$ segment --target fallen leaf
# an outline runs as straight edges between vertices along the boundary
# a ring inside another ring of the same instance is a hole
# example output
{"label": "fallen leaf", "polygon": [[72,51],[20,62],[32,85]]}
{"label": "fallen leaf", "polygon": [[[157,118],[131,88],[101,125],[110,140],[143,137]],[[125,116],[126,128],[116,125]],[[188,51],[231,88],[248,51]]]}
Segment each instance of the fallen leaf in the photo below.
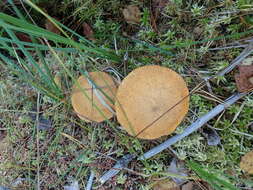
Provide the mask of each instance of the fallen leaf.
{"label": "fallen leaf", "polygon": [[87,38],[88,39],[92,41],[96,40],[95,39],[94,37],[94,33],[90,25],[85,22],[84,21],[82,25],[83,31],[83,33]]}
{"label": "fallen leaf", "polygon": [[220,137],[216,131],[217,130],[215,130],[211,128],[204,128],[203,130],[203,134],[206,138],[207,140],[207,144],[211,146],[218,146],[216,145],[220,144],[221,140]]}
{"label": "fallen leaf", "polygon": [[[51,129],[52,127],[52,122],[50,120],[46,119],[41,115],[39,115],[37,126],[39,130],[43,130],[47,131]],[[35,123],[37,118],[36,114],[30,114],[31,119],[34,120]]]}
{"label": "fallen leaf", "polygon": [[241,65],[237,68],[239,68],[239,73],[235,74],[235,78],[238,91],[241,92],[248,92],[252,90],[253,88],[253,65]]}
{"label": "fallen leaf", "polygon": [[123,13],[124,17],[127,22],[132,24],[136,24],[140,23],[141,15],[141,13],[138,7],[134,5],[131,5],[127,6],[124,10],[123,8]]}
{"label": "fallen leaf", "polygon": [[16,33],[16,36],[20,41],[27,42],[31,43],[32,42],[31,38],[27,35],[22,33]]}
{"label": "fallen leaf", "polygon": [[155,190],[180,190],[180,188],[176,183],[171,180],[167,179],[168,180],[163,180],[159,181],[154,184],[152,189]]}
{"label": "fallen leaf", "polygon": [[240,167],[242,170],[250,174],[253,174],[253,150],[247,153],[241,158]]}
{"label": "fallen leaf", "polygon": [[52,127],[52,122],[51,121],[46,119],[42,117],[40,117],[39,120],[38,125],[37,125],[39,130],[43,130],[47,131],[51,129]]}
{"label": "fallen leaf", "polygon": [[[45,24],[45,28],[49,31],[57,34],[61,34],[61,32],[51,21],[47,19]],[[55,18],[53,19],[57,20],[59,19]]]}
{"label": "fallen leaf", "polygon": [[[169,168],[168,167],[168,172],[170,172],[177,175],[183,176],[185,176],[183,177],[188,176],[186,172],[187,172],[185,168],[181,165],[179,164],[181,163],[177,162],[178,161],[174,158],[171,162]],[[182,178],[180,178],[172,177],[173,181],[177,184],[181,184],[185,182],[186,180]]]}

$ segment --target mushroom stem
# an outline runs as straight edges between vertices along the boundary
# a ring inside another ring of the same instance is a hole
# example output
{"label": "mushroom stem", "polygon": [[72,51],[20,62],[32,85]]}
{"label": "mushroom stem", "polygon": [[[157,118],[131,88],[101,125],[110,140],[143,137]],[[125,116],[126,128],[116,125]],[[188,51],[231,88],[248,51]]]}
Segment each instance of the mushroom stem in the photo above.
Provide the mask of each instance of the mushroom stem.
{"label": "mushroom stem", "polygon": [[[185,137],[189,135],[201,127],[210,120],[226,109],[228,107],[234,103],[247,94],[248,93],[236,93],[227,99],[222,103],[218,105],[209,112],[197,120],[185,129],[183,133],[174,136],[170,138],[161,144],[153,148],[139,157],[138,160],[144,160],[149,158],[161,152],[177,142]],[[135,156],[129,156],[125,158],[124,157],[117,162],[115,166],[103,175],[99,180],[101,183],[105,183],[108,180],[116,175],[125,167],[126,167],[126,163],[130,162],[134,157]]]}

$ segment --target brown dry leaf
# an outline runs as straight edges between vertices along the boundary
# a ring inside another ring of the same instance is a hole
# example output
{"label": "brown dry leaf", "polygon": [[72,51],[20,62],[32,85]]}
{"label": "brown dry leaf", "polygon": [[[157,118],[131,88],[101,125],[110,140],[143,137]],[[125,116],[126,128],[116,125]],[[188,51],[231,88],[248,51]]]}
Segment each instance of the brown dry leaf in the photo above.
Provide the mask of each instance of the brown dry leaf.
{"label": "brown dry leaf", "polygon": [[26,42],[32,43],[30,42],[32,42],[31,38],[27,35],[22,33],[16,33],[17,38],[21,41]]}
{"label": "brown dry leaf", "polygon": [[158,182],[154,184],[153,189],[154,190],[180,190],[180,187],[173,181],[168,179],[166,180],[158,181]]}
{"label": "brown dry leaf", "polygon": [[241,65],[237,68],[239,68],[239,74],[235,74],[235,78],[237,87],[239,92],[247,92],[252,90],[253,88],[253,65]]}
{"label": "brown dry leaf", "polygon": [[94,35],[94,33],[92,29],[89,24],[88,24],[85,22],[84,21],[82,25],[83,31],[83,33],[87,38],[88,39],[92,41],[94,41],[95,40]]}
{"label": "brown dry leaf", "polygon": [[123,8],[123,13],[125,20],[129,23],[136,24],[140,23],[141,15],[141,13],[138,7],[134,5],[131,5],[127,6],[124,10]]}
{"label": "brown dry leaf", "polygon": [[253,174],[253,150],[247,153],[241,158],[240,167],[242,170],[250,174]]}
{"label": "brown dry leaf", "polygon": [[[50,31],[57,34],[61,34],[61,32],[51,21],[47,19],[45,24],[45,28]],[[59,19],[55,18],[53,19],[57,20]]]}

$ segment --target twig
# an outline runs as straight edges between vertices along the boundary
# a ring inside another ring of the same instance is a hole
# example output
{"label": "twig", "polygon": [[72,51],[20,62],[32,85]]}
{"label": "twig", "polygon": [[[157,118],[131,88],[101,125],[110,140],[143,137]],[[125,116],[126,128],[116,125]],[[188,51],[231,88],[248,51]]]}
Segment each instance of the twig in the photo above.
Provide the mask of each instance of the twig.
{"label": "twig", "polygon": [[92,170],[86,186],[86,190],[92,190],[92,186],[95,175],[95,174]]}
{"label": "twig", "polygon": [[37,107],[36,122],[36,134],[37,132],[36,138],[37,154],[37,190],[40,190],[40,157],[39,142],[40,144],[39,139],[39,119],[40,103],[40,94],[38,91],[37,103]]}
{"label": "twig", "polygon": [[2,186],[0,186],[0,190],[12,190],[10,188]]}
{"label": "twig", "polygon": [[108,180],[119,173],[123,168],[127,166],[129,162],[133,160],[135,157],[135,156],[128,154],[124,156],[119,160],[117,162],[113,167],[112,169],[111,169],[102,176],[102,177],[98,180],[102,183],[106,182]]}
{"label": "twig", "polygon": [[249,45],[245,44],[240,44],[242,45],[235,45],[223,47],[211,48],[207,49],[210,51],[221,50],[229,49],[238,48],[246,47]]}

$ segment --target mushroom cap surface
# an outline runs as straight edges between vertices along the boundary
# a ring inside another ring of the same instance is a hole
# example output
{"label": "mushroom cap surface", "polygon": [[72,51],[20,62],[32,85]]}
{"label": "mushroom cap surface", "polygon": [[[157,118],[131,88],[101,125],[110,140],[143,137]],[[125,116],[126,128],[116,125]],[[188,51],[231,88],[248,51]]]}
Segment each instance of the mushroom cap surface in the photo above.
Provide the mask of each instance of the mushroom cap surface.
{"label": "mushroom cap surface", "polygon": [[189,107],[189,92],[185,82],[181,76],[174,71],[165,67],[153,65],[140,67],[134,70],[124,79],[119,87],[117,92],[115,106],[117,118],[122,127],[131,135],[144,139],[155,139],[165,135],[171,134],[181,122],[188,111]]}
{"label": "mushroom cap surface", "polygon": [[[114,101],[117,89],[117,85],[111,76],[104,72],[88,72],[89,77],[89,81],[85,76],[80,76],[77,81],[77,83],[73,85],[71,100],[73,108],[79,117],[87,122],[91,122],[93,121],[97,122],[101,122],[107,119],[109,119],[114,115],[113,112],[114,105],[113,105],[112,101]],[[92,83],[96,84],[92,88]],[[98,107],[102,114],[97,110]],[[85,92],[86,94],[88,96],[85,96]],[[101,100],[102,97],[102,102]]]}

